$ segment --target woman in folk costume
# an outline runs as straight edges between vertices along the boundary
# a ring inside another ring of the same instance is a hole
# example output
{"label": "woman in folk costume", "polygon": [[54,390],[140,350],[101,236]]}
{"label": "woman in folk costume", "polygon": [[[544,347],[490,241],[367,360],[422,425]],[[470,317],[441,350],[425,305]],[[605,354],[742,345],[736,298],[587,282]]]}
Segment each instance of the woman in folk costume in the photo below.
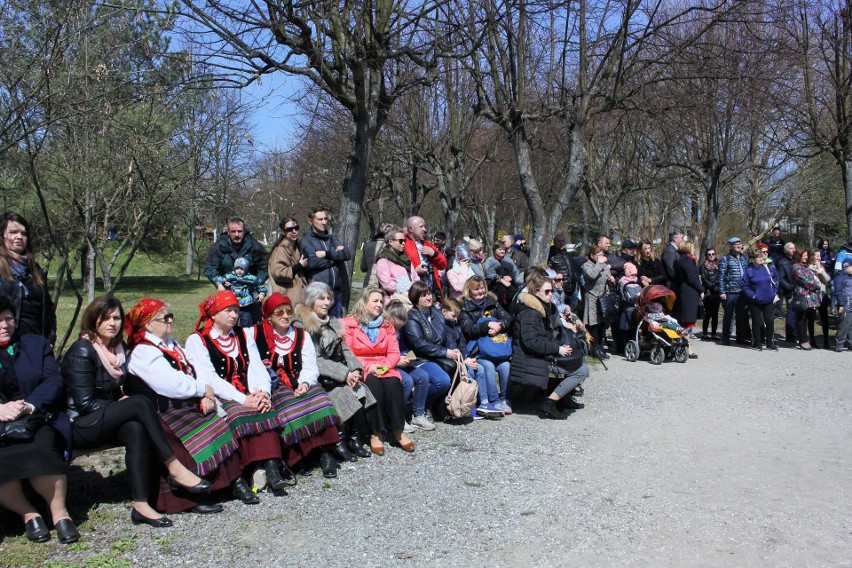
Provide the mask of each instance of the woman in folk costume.
{"label": "woman in folk costume", "polygon": [[[196,325],[197,332],[189,336],[186,343],[186,354],[190,363],[194,366],[198,379],[212,387],[217,401],[217,410],[222,414],[240,443],[240,465],[244,469],[256,462],[262,463],[268,486],[274,490],[283,490],[288,484],[281,471],[282,452],[279,433],[280,425],[277,412],[272,408],[270,379],[255,345],[253,334],[235,326],[239,317],[239,303],[232,291],[221,291],[210,296],[199,305],[201,315]],[[256,494],[235,495],[245,503],[257,502]]]}
{"label": "woman in folk costume", "polygon": [[[164,425],[166,437],[178,460],[191,470],[212,482],[211,491],[231,487],[234,495],[243,501],[258,502],[241,475],[239,444],[227,422],[216,413],[216,401],[213,387],[197,379],[195,371],[181,347],[171,336],[174,317],[169,305],[157,299],[147,298],[140,300],[125,316],[125,331],[127,338],[129,379],[127,387],[130,393],[145,396],[152,401]],[[203,514],[216,513],[222,510],[221,504],[204,502],[196,496],[173,491],[162,478],[156,508],[168,514],[188,510]]]}
{"label": "woman in folk costume", "polygon": [[281,435],[285,448],[285,459],[289,465],[293,465],[315,450],[319,453],[320,466],[325,477],[337,477],[337,462],[332,455],[339,436],[338,429],[340,418],[329,396],[318,383],[319,372],[314,345],[310,335],[302,328],[296,328],[291,325],[294,311],[290,299],[279,293],[273,293],[264,303],[262,309],[263,322],[254,327],[254,336],[261,359],[274,378],[272,392],[272,406],[276,410],[282,428]]}

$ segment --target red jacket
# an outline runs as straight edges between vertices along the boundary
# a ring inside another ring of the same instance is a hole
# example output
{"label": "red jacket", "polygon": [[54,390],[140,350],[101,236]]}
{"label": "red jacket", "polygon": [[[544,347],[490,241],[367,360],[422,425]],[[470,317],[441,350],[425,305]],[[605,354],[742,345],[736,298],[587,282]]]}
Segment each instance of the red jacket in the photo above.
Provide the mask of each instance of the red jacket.
{"label": "red jacket", "polygon": [[401,376],[396,367],[400,358],[400,351],[395,329],[389,321],[385,321],[379,328],[378,342],[372,344],[356,319],[352,316],[348,316],[341,319],[344,329],[343,340],[364,367],[364,373],[362,380],[366,375],[368,367],[374,364],[388,368],[387,372],[379,378],[395,378],[401,380]]}
{"label": "red jacket", "polygon": [[[423,246],[430,248],[437,253],[431,259],[433,274],[433,278],[439,291],[442,289],[440,270],[446,270],[448,264],[447,259],[435,245],[428,241],[423,241]],[[414,270],[421,265],[420,256],[416,244],[410,237],[405,236],[405,246],[404,251],[411,261]]]}

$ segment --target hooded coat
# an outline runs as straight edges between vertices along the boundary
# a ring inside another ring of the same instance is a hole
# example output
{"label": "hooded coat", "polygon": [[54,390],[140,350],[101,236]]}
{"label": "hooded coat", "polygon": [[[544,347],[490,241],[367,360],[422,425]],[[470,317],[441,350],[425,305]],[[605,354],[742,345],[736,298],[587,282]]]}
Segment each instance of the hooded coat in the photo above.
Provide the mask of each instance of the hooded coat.
{"label": "hooded coat", "polygon": [[[513,346],[513,355],[510,370],[510,383],[534,386],[543,390],[547,390],[549,379],[550,362],[559,356],[559,347],[563,344],[571,344],[572,332],[561,325],[560,317],[553,304],[546,304],[533,294],[521,292],[511,309],[513,318],[512,332]],[[583,361],[583,349],[574,336],[573,352],[570,357],[573,368],[566,368],[570,365],[560,365],[570,371],[580,367]]]}

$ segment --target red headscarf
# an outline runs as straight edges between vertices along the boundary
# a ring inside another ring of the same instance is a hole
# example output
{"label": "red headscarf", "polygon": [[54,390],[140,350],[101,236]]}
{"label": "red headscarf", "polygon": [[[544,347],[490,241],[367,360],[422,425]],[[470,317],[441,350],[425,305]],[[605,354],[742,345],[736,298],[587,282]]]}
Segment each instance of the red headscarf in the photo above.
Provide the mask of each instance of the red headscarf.
{"label": "red headscarf", "polygon": [[127,345],[129,351],[143,339],[146,331],[145,326],[165,304],[165,302],[151,298],[144,298],[137,303],[133,308],[126,313],[124,331],[127,337]]}
{"label": "red headscarf", "polygon": [[282,305],[293,305],[289,297],[281,294],[280,292],[275,292],[266,299],[262,306],[262,314],[263,318],[267,318],[274,312],[276,308]]}
{"label": "red headscarf", "polygon": [[[229,290],[218,292],[207,297],[204,301],[199,304],[200,314],[195,327],[202,335],[207,334],[212,327],[213,323],[211,318],[216,314],[228,307],[235,306],[239,306],[239,302],[235,294]],[[203,328],[199,328],[203,322],[204,324]]]}

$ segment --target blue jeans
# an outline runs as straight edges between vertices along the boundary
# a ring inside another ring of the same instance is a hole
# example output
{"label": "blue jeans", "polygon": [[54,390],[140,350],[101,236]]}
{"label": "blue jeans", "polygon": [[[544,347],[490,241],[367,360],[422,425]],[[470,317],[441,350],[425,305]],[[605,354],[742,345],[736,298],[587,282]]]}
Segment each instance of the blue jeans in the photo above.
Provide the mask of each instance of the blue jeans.
{"label": "blue jeans", "polygon": [[397,368],[397,370],[401,375],[403,391],[403,402],[406,407],[411,403],[413,395],[414,383],[414,379],[411,374],[401,369]]}
{"label": "blue jeans", "polygon": [[329,317],[339,318],[343,317],[343,291],[335,291],[333,294],[333,302],[329,309]]}
{"label": "blue jeans", "polygon": [[425,362],[415,368],[409,372],[414,381],[413,407],[412,412],[414,416],[424,415],[427,408],[431,408],[435,401],[446,395],[450,387],[451,379],[447,374],[437,363],[431,362]]}
{"label": "blue jeans", "polygon": [[[507,399],[507,391],[510,367],[510,361],[505,361],[495,366],[492,361],[481,358],[477,358],[478,370],[474,376],[478,384],[480,397],[481,401],[492,403]],[[498,374],[500,379],[500,391],[498,394],[497,379]]]}

